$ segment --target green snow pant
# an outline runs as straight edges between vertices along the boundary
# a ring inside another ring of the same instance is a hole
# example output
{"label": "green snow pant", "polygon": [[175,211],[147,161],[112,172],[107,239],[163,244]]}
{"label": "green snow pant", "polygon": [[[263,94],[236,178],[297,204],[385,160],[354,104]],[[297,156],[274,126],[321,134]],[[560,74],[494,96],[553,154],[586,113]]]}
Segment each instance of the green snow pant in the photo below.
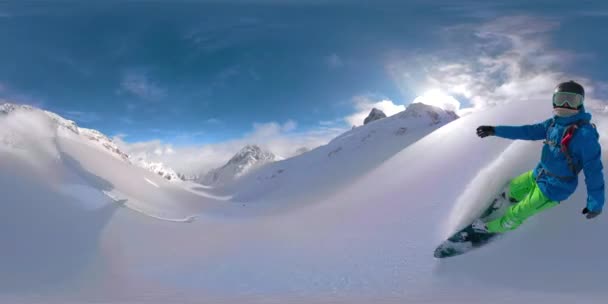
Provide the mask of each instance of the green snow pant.
{"label": "green snow pant", "polygon": [[548,209],[557,205],[558,203],[549,199],[542,193],[533,177],[533,171],[529,171],[515,178],[510,182],[509,189],[509,196],[519,202],[509,207],[507,211],[502,217],[487,223],[487,227],[490,232],[501,233],[515,229],[521,225],[526,219],[544,210]]}

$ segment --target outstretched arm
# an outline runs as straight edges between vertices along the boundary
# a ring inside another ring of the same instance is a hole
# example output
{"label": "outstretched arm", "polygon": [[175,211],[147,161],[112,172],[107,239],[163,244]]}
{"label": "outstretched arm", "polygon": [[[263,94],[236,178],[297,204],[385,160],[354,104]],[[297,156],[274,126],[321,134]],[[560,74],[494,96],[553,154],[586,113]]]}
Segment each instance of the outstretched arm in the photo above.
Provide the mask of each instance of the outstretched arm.
{"label": "outstretched arm", "polygon": [[587,140],[583,147],[581,155],[582,155],[582,162],[587,190],[588,195],[586,207],[588,211],[597,213],[601,212],[605,201],[605,188],[603,170],[603,165],[601,159],[601,148],[596,135],[595,138]]}
{"label": "outstretched arm", "polygon": [[518,126],[495,126],[495,135],[504,138],[518,140],[516,139],[527,140],[541,140],[546,138],[547,129],[551,123],[551,119],[550,119],[541,123],[528,125]]}

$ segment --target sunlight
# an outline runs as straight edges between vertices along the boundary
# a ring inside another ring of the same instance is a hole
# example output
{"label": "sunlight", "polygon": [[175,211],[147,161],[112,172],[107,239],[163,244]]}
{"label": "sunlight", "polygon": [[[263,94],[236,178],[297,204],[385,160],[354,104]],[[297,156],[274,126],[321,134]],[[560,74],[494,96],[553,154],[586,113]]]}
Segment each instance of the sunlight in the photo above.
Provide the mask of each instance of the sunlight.
{"label": "sunlight", "polygon": [[442,109],[456,112],[460,109],[461,103],[452,96],[446,94],[438,89],[432,89],[425,92],[422,96],[418,96],[418,97],[414,99],[413,103],[423,103],[429,105],[438,107]]}

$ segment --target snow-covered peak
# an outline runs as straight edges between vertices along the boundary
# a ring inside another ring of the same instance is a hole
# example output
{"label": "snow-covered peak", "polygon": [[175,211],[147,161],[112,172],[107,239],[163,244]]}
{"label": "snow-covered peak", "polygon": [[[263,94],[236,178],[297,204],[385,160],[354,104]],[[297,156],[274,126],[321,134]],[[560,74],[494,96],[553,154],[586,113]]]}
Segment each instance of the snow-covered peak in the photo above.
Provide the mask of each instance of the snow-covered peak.
{"label": "snow-covered peak", "polygon": [[413,103],[406,107],[405,111],[398,113],[397,116],[401,118],[428,118],[432,124],[438,124],[444,122],[448,122],[453,120],[459,118],[459,117],[455,112],[442,109],[438,107],[421,103]]}
{"label": "snow-covered peak", "polygon": [[185,180],[185,177],[183,177],[172,169],[167,167],[161,162],[152,162],[140,157],[136,159],[132,159],[133,162],[140,167],[141,167],[155,173],[164,178],[170,181],[174,181]]}
{"label": "snow-covered peak", "polygon": [[[80,131],[84,129],[79,128],[75,122],[71,120],[66,119],[52,112],[46,111],[43,112],[61,127],[68,128],[66,129],[70,130],[76,134],[80,134]],[[102,134],[97,131],[96,132],[100,134]]]}
{"label": "snow-covered peak", "polygon": [[268,151],[266,151],[256,145],[247,145],[237,153],[222,167],[212,170],[206,174],[200,182],[207,185],[220,185],[237,179],[241,176],[268,163],[280,160],[280,158]]}
{"label": "snow-covered peak", "polygon": [[365,125],[373,121],[374,121],[385,118],[387,117],[385,113],[383,111],[376,108],[373,108],[370,112],[370,114],[366,117],[364,121],[364,125]]}
{"label": "snow-covered peak", "polygon": [[124,160],[128,160],[130,157],[127,153],[123,152],[110,138],[98,131],[93,129],[81,128],[77,127],[74,123],[74,127],[76,128],[76,133],[101,146],[106,150],[118,156]]}
{"label": "snow-covered peak", "polygon": [[0,113],[4,114],[8,114],[13,112],[17,110],[22,110],[33,111],[34,109],[33,107],[26,105],[22,105],[10,103],[3,100],[0,100]]}
{"label": "snow-covered peak", "polygon": [[[352,146],[358,146],[366,143],[373,142],[375,138],[385,136],[386,134],[405,135],[414,131],[418,132],[423,131],[422,133],[432,132],[435,128],[448,123],[460,117],[452,111],[447,111],[437,107],[421,103],[412,103],[403,111],[392,116],[378,121],[374,123],[357,127],[333,139],[330,143],[336,143],[343,142],[347,145]],[[434,127],[429,129],[428,127]]]}
{"label": "snow-covered peak", "polygon": [[78,138],[85,139],[85,143],[89,145],[102,150],[117,158],[155,173],[171,181],[176,181],[181,180],[175,171],[166,167],[161,163],[157,162],[151,162],[141,158],[135,159],[120,149],[112,139],[97,130],[79,127],[74,121],[65,118],[55,113],[49,111],[43,110],[27,105],[22,105],[6,102],[0,105],[0,114],[10,115],[19,111],[24,111],[42,113],[52,121],[57,128],[59,136],[75,136]]}
{"label": "snow-covered peak", "polygon": [[75,122],[64,118],[52,112],[47,111],[43,110],[27,105],[17,104],[6,102],[0,100],[0,102],[5,102],[0,105],[0,114],[9,115],[20,111],[27,112],[36,112],[45,114],[45,116],[51,119],[58,127],[62,127],[71,131],[76,134],[80,133],[79,129]]}
{"label": "snow-covered peak", "polygon": [[275,159],[275,155],[269,152],[262,150],[259,146],[255,145],[247,145],[243,148],[229,160],[228,164],[241,164],[260,161],[271,161]]}

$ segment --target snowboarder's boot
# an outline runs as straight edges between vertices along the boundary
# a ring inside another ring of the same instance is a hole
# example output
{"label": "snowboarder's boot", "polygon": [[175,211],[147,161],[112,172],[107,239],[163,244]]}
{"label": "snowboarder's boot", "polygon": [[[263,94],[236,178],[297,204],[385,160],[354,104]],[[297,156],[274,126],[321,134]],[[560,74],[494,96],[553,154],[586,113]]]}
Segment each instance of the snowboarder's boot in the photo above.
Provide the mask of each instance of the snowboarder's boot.
{"label": "snowboarder's boot", "polygon": [[490,242],[500,236],[500,233],[492,233],[488,231],[485,222],[479,219],[477,219],[470,225],[464,228],[452,236],[435,250],[434,257],[441,258],[459,255],[474,248],[480,247]]}
{"label": "snowboarder's boot", "polygon": [[518,203],[518,201],[510,196],[508,190],[509,192],[509,186],[506,186],[500,194],[495,197],[490,205],[480,217],[482,219],[485,221],[490,221],[495,218],[497,213],[499,214],[503,212],[510,206],[514,204]]}
{"label": "snowboarder's boot", "polygon": [[452,237],[447,240],[460,243],[469,242],[475,247],[480,246],[486,243],[491,239],[498,235],[497,233],[492,233],[488,231],[485,222],[479,219],[477,219],[470,225],[464,228],[459,232]]}

